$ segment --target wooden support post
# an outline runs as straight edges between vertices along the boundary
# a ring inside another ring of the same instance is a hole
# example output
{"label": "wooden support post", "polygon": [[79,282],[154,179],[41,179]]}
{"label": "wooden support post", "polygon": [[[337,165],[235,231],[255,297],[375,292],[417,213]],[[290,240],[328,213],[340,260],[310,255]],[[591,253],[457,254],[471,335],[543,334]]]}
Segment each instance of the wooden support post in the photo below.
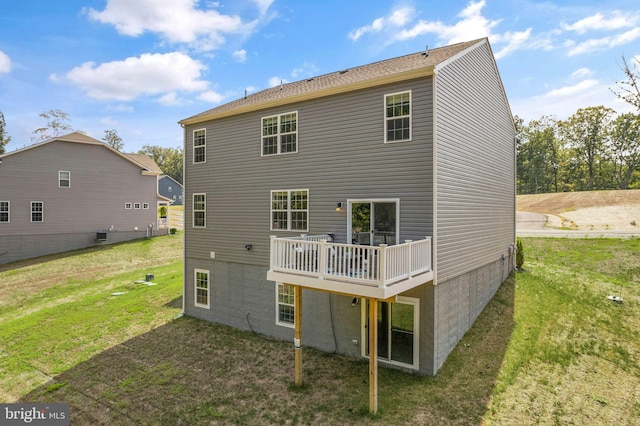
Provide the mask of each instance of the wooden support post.
{"label": "wooden support post", "polygon": [[294,321],[295,325],[294,342],[294,352],[295,372],[294,379],[295,385],[300,386],[302,385],[302,356],[301,345],[302,323],[302,287],[295,285],[294,288]]}
{"label": "wooden support post", "polygon": [[377,369],[378,337],[378,300],[373,298],[369,300],[369,325],[368,329],[369,339],[369,411],[375,415],[377,412],[377,382],[378,374]]}

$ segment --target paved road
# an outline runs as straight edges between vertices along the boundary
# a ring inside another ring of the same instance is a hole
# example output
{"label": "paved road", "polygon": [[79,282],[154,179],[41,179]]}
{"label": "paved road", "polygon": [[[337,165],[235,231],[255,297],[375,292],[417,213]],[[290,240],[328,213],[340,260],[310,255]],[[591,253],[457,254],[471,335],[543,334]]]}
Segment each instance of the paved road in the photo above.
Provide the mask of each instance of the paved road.
{"label": "paved road", "polygon": [[571,231],[550,229],[532,230],[521,230],[516,227],[516,235],[520,237],[540,237],[563,238],[627,238],[640,237],[640,231],[614,231],[608,230],[586,231]]}
{"label": "paved road", "polygon": [[516,228],[519,230],[540,230],[544,229],[547,223],[547,216],[543,214],[537,213],[516,211]]}

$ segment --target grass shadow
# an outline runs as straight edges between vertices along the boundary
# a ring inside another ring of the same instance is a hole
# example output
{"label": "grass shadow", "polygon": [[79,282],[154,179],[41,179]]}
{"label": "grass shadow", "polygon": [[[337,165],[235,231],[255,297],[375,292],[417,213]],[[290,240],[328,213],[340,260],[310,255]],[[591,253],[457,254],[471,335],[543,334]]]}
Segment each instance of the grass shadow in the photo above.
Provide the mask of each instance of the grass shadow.
{"label": "grass shadow", "polygon": [[[292,343],[267,340],[252,333],[187,317],[180,318],[109,349],[63,373],[21,398],[22,402],[64,402],[70,404],[71,425],[188,424],[407,424],[482,424],[513,327],[513,308],[515,279],[513,274],[503,285],[449,357],[436,377],[423,377],[392,369],[379,368],[379,414],[373,416],[368,413],[368,364],[366,360],[324,353],[307,348],[303,350],[304,386],[292,390],[294,362]],[[182,303],[177,297],[170,304]]]}
{"label": "grass shadow", "polygon": [[147,240],[150,238],[140,238],[136,239],[87,247],[81,248],[74,250],[49,254],[41,256],[0,264],[0,272],[8,271],[47,263],[53,261],[78,256],[79,254],[96,253],[113,249],[120,246],[138,242],[143,240]]}
{"label": "grass shadow", "polygon": [[180,296],[164,304],[163,307],[171,308],[180,309],[182,308],[183,300],[183,296]]}

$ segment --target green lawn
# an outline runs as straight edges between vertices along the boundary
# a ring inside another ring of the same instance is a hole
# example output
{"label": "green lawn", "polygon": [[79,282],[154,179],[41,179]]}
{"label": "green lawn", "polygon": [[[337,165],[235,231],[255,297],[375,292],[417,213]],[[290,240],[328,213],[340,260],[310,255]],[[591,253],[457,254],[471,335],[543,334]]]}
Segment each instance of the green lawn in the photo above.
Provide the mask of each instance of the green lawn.
{"label": "green lawn", "polygon": [[[293,344],[190,318],[172,319],[181,311],[182,261],[182,239],[180,235],[109,246],[12,265],[12,269],[0,268],[0,401],[66,402],[71,405],[72,425],[180,424],[458,424],[640,424],[640,344],[636,333],[639,328],[640,240],[524,239],[526,271],[510,276],[434,378],[422,377],[384,368],[379,370],[379,415],[368,414],[367,361],[304,348],[304,386],[293,386]],[[154,286],[133,283],[149,273],[155,274]],[[622,294],[622,304],[609,301],[606,296]]]}

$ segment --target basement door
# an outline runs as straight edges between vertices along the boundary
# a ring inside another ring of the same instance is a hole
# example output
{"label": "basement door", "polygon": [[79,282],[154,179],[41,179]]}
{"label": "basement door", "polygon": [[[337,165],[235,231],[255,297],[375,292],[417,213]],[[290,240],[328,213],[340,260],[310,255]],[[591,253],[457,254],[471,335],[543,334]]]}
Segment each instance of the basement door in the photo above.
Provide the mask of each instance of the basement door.
{"label": "basement door", "polygon": [[378,200],[349,200],[348,205],[348,213],[349,221],[348,228],[349,240],[352,244],[371,245],[376,246],[380,244],[384,244],[393,245],[398,244],[399,228],[399,199],[380,199]]}
{"label": "basement door", "polygon": [[[414,369],[418,369],[419,349],[419,334],[418,330],[419,318],[419,299],[406,297],[398,296],[397,301],[393,303],[378,301],[378,359],[384,362]],[[361,299],[366,300],[362,307],[362,322],[363,326],[361,339],[363,343],[363,356],[369,357],[369,344],[368,333],[369,321],[368,317],[369,299]]]}

